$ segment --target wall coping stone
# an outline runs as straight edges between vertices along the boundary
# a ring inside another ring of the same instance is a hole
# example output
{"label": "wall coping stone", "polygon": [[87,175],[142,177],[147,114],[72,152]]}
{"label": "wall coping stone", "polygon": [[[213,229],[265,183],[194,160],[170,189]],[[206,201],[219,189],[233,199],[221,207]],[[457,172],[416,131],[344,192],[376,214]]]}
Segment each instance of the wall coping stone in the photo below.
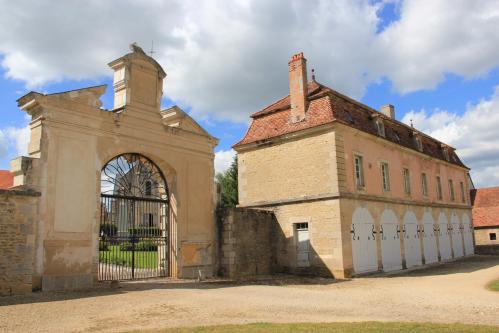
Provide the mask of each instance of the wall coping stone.
{"label": "wall coping stone", "polygon": [[20,187],[16,187],[7,189],[0,189],[0,196],[23,196],[40,197],[41,193],[30,188],[29,188],[22,186],[18,186]]}

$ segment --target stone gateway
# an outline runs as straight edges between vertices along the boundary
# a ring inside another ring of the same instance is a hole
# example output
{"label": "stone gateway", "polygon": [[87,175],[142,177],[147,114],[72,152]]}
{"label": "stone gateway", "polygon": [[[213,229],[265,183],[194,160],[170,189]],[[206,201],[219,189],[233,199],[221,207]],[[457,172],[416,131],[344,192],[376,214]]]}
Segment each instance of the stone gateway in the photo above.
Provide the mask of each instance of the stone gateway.
{"label": "stone gateway", "polygon": [[[161,99],[165,72],[155,60],[144,53],[140,47],[133,45],[132,52],[108,64],[114,71],[114,109],[104,110],[100,99],[107,86],[98,86],[51,94],[31,92],[18,100],[19,107],[31,117],[28,156],[15,159],[12,163],[15,188],[27,187],[42,194],[36,201],[36,218],[33,224],[33,260],[32,289],[55,290],[89,287],[99,279],[131,277],[140,277],[153,271],[155,276],[190,277],[211,276],[215,273],[214,170],[214,147],[219,143],[188,115],[176,106],[161,111]],[[103,275],[104,270],[121,266],[121,276]]]}

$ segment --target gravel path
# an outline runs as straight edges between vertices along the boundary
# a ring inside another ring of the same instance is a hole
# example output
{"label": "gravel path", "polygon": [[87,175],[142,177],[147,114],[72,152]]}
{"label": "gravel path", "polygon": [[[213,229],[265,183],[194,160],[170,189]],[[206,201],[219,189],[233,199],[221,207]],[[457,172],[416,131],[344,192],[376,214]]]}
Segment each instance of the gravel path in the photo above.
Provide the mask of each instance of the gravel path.
{"label": "gravel path", "polygon": [[485,289],[484,285],[499,276],[499,256],[476,256],[444,265],[396,274],[359,278],[344,282],[337,282],[327,279],[274,278],[256,283],[237,284],[220,282],[170,281],[162,280],[122,283],[120,288],[112,289],[107,283],[92,291],[68,293],[37,293],[28,296],[0,298],[0,332],[76,332],[99,331],[108,332],[181,326],[258,322],[392,321],[453,322],[499,325],[499,294]]}

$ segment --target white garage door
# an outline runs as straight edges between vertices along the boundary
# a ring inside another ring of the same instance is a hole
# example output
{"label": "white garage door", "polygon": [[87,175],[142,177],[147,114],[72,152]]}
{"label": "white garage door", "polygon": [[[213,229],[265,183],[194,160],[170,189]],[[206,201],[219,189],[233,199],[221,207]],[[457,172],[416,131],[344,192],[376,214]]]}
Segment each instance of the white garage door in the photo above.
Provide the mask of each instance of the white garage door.
{"label": "white garage door", "polygon": [[474,254],[473,233],[473,227],[468,216],[464,214],[462,218],[463,227],[464,227],[463,233],[464,237],[464,241],[465,255],[472,255]]}
{"label": "white garage door", "polygon": [[422,255],[421,250],[420,239],[418,229],[417,219],[414,213],[408,211],[404,218],[404,244],[405,256],[406,264],[407,268],[415,266],[422,265]]}
{"label": "white garage door", "polygon": [[430,213],[426,212],[423,216],[423,240],[425,263],[428,264],[438,262],[438,253],[437,248],[436,233],[434,224],[433,219]]}
{"label": "white garage door", "polygon": [[353,264],[355,273],[363,273],[377,271],[378,269],[378,259],[376,245],[376,238],[374,222],[369,212],[364,208],[357,208],[353,215],[352,220],[351,232]]}
{"label": "white garage door", "polygon": [[462,229],[460,227],[459,218],[454,213],[451,218],[452,232],[452,244],[454,253],[454,257],[456,258],[464,256],[463,245]]}
{"label": "white garage door", "polygon": [[440,213],[438,223],[440,231],[439,234],[439,248],[442,261],[443,260],[448,260],[452,258],[451,248],[450,241],[450,233],[449,226],[447,223],[447,218],[445,214],[444,213]]}
{"label": "white garage door", "polygon": [[385,210],[381,216],[380,222],[382,235],[381,240],[383,271],[390,271],[402,269],[402,261],[400,247],[400,235],[401,231],[396,216],[392,210]]}

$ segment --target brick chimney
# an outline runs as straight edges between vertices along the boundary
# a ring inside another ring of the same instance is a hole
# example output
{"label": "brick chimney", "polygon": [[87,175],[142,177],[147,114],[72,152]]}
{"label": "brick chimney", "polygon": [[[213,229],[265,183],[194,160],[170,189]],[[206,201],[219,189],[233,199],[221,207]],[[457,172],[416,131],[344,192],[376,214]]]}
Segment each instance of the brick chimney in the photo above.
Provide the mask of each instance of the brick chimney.
{"label": "brick chimney", "polygon": [[307,75],[306,60],[303,55],[303,53],[299,53],[292,56],[292,57],[288,64],[289,68],[289,81],[290,91],[291,113],[291,122],[295,123],[304,120],[307,107]]}
{"label": "brick chimney", "polygon": [[390,104],[385,104],[387,105],[382,105],[379,111],[385,115],[390,118],[395,119],[395,110],[394,106]]}

